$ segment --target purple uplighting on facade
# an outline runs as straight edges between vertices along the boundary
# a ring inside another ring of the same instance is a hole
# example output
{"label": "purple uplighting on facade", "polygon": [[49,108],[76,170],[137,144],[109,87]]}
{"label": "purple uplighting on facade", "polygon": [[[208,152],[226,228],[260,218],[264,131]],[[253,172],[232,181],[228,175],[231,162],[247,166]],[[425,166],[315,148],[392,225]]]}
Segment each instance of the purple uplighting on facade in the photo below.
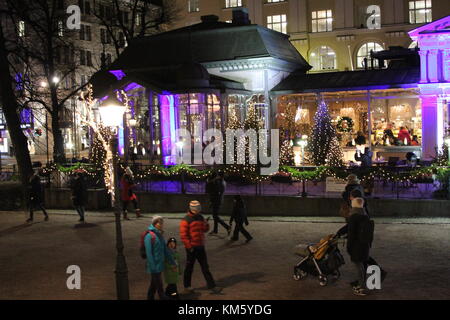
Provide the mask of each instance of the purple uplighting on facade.
{"label": "purple uplighting on facade", "polygon": [[161,123],[162,145],[162,149],[163,165],[176,165],[175,157],[172,153],[172,147],[175,143],[176,135],[176,115],[173,95],[159,95],[159,97],[161,108]]}
{"label": "purple uplighting on facade", "polygon": [[124,88],[125,93],[126,92],[128,92],[135,89],[142,88],[142,86],[134,82],[129,84]]}
{"label": "purple uplighting on facade", "polygon": [[110,70],[112,71],[108,71],[116,77],[116,79],[120,81],[121,80],[125,77],[126,77],[126,74],[121,70]]}
{"label": "purple uplighting on facade", "polygon": [[419,84],[422,107],[422,147],[425,158],[432,158],[435,154],[435,150],[442,150],[444,131],[444,100],[450,99],[450,16],[448,16],[417,28],[409,32],[410,37],[418,43],[421,67],[421,80]]}

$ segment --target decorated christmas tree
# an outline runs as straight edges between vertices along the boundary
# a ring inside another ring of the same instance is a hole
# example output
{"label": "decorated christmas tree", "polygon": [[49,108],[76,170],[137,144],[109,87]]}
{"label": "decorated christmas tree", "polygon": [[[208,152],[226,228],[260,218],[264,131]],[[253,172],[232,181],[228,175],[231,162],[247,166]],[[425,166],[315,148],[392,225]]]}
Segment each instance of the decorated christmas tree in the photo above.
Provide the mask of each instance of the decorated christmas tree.
{"label": "decorated christmas tree", "polygon": [[331,118],[327,105],[324,101],[320,101],[318,107],[317,111],[314,117],[314,124],[309,138],[307,150],[309,153],[311,162],[317,166],[325,165],[339,167],[337,166],[342,166],[342,162],[343,154],[336,135],[336,131],[331,122]]}

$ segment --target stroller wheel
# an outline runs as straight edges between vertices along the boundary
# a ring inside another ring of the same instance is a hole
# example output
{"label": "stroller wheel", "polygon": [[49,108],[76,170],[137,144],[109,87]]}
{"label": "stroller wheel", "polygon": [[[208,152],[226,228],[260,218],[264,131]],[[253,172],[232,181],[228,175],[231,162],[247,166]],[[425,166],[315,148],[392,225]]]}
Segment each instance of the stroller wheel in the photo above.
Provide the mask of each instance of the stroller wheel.
{"label": "stroller wheel", "polygon": [[298,281],[304,279],[307,275],[307,273],[305,271],[297,269],[296,270],[295,268],[293,277],[295,281]]}
{"label": "stroller wheel", "polygon": [[319,282],[320,286],[326,286],[328,282],[328,280],[326,276],[319,276]]}
{"label": "stroller wheel", "polygon": [[334,280],[338,280],[339,279],[341,275],[339,270],[336,270],[331,274]]}

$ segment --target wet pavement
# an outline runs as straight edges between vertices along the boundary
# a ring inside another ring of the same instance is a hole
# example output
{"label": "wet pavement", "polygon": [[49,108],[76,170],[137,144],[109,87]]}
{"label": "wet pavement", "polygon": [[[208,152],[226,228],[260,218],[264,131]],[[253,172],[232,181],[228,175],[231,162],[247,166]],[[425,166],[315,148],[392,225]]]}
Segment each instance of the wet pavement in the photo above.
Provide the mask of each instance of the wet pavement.
{"label": "wet pavement", "polygon": [[[292,275],[294,264],[300,259],[293,254],[295,245],[302,243],[314,243],[329,234],[336,232],[343,224],[340,217],[322,218],[309,217],[297,218],[266,217],[262,218],[252,217],[248,229],[255,239],[247,245],[243,239],[233,243],[228,240],[224,229],[220,229],[219,236],[207,236],[207,251],[211,271],[218,285],[224,288],[221,294],[212,294],[207,290],[198,263],[194,270],[193,283],[196,293],[181,298],[207,300],[214,299],[249,300],[344,299],[450,299],[450,253],[449,248],[450,218],[376,218],[376,231],[374,245],[371,255],[389,272],[381,290],[373,291],[366,297],[353,296],[349,283],[353,278],[348,256],[341,244],[340,248],[347,263],[341,268],[342,278],[324,287],[319,286],[318,280],[312,276],[300,281],[294,281]],[[0,212],[0,299],[116,299],[114,278],[115,258],[115,227],[113,213],[88,213],[86,225],[77,225],[78,217],[71,212],[50,210],[50,221],[44,222],[41,213],[36,211],[34,224],[25,224],[26,214],[15,212]],[[139,237],[151,221],[150,214],[144,217],[123,222],[123,232],[129,275],[130,293],[131,299],[145,299],[150,277],[145,273],[144,262],[139,255]],[[67,277],[66,270],[69,265],[78,265],[81,269],[81,290],[69,290],[66,285]],[[166,218],[165,237],[175,236],[179,240],[178,226],[181,214],[161,214]],[[184,250],[179,241],[181,257],[184,263]]]}

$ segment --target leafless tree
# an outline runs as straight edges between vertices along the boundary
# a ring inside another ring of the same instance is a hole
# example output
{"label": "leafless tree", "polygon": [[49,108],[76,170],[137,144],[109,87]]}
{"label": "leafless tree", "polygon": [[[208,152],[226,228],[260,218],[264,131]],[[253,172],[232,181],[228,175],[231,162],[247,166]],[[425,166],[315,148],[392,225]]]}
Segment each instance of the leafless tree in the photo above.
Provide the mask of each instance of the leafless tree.
{"label": "leafless tree", "polygon": [[66,106],[87,84],[77,83],[75,75],[79,68],[78,57],[80,51],[75,45],[80,33],[80,30],[69,30],[65,28],[67,16],[65,7],[61,6],[61,2],[56,0],[2,0],[4,22],[10,31],[6,39],[9,49],[10,69],[16,81],[16,97],[20,108],[31,108],[36,107],[45,109],[51,117],[51,130],[53,137],[53,153],[54,161],[60,163],[65,161],[64,143],[60,123],[60,116],[64,111]]}
{"label": "leafless tree", "polygon": [[112,0],[106,1],[94,1],[94,14],[98,19],[100,24],[105,28],[118,56],[125,46],[134,39],[141,37],[159,33],[167,30],[173,22],[177,20],[180,13],[180,9],[175,0]]}

